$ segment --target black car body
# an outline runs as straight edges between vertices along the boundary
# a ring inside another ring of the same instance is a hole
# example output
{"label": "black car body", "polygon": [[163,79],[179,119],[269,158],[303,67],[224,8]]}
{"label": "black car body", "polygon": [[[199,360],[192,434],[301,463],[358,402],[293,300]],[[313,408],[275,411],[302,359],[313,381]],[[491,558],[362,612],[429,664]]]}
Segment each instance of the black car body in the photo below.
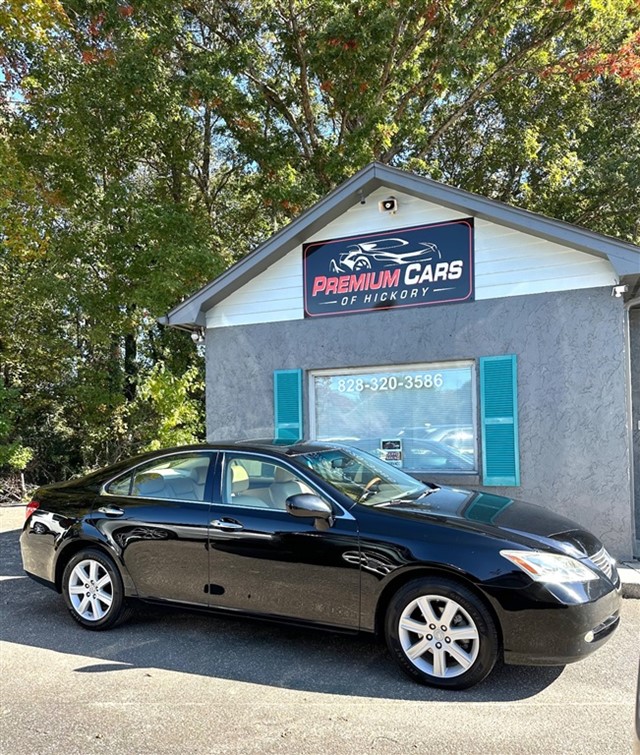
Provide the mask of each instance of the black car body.
{"label": "black car body", "polygon": [[[467,687],[485,677],[500,654],[508,664],[563,664],[581,659],[603,644],[619,624],[620,582],[613,562],[597,539],[575,523],[537,506],[489,494],[422,484],[365,453],[330,443],[263,444],[246,442],[171,449],[144,455],[74,481],[40,488],[29,508],[20,543],[25,573],[63,593],[73,617],[91,630],[109,627],[130,598],[223,611],[347,631],[384,632],[395,659],[417,681],[453,688]],[[538,561],[551,564],[544,579],[535,573]],[[415,662],[409,657],[416,647],[422,655]],[[100,584],[109,585],[100,604]]]}

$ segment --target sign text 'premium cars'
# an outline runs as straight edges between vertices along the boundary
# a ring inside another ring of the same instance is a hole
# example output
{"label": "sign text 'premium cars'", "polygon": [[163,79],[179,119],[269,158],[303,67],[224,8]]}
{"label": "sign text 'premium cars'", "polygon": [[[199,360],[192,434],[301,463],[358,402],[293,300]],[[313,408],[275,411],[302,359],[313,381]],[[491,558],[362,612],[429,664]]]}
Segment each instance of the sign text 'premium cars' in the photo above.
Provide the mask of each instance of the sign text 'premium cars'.
{"label": "sign text 'premium cars'", "polygon": [[446,222],[308,243],[303,245],[303,261],[305,316],[314,317],[382,309],[421,306],[474,299],[473,256],[473,218]]}

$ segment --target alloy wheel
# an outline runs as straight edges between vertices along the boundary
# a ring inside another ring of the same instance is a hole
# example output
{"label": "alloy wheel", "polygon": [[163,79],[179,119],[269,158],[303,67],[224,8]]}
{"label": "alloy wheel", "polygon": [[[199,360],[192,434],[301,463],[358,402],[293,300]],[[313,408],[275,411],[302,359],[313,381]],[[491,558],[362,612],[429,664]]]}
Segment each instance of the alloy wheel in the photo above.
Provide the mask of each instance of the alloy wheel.
{"label": "alloy wheel", "polygon": [[398,634],[401,646],[408,660],[419,670],[433,677],[442,678],[452,678],[460,675],[469,670],[477,659],[480,648],[480,636],[477,626],[468,612],[455,600],[439,595],[423,595],[409,602],[401,613],[398,624]]}
{"label": "alloy wheel", "polygon": [[104,618],[110,610],[113,602],[113,584],[111,576],[105,567],[95,559],[85,559],[76,564],[69,577],[68,590],[70,602],[77,614],[87,621],[98,621]]}

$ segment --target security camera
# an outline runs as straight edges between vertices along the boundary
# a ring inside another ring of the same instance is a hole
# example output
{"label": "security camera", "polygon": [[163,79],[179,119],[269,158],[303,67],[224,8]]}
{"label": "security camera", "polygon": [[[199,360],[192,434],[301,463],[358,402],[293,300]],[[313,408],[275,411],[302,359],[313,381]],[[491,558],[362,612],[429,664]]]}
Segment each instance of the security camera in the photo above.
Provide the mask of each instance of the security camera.
{"label": "security camera", "polygon": [[202,330],[198,330],[191,333],[191,337],[192,341],[196,344],[202,344],[204,341],[204,334]]}
{"label": "security camera", "polygon": [[628,292],[628,285],[623,284],[619,285],[613,286],[612,290],[611,295],[617,298],[621,298],[624,294]]}
{"label": "security camera", "polygon": [[392,196],[388,198],[383,200],[378,203],[378,208],[381,213],[394,214],[398,211],[398,200]]}

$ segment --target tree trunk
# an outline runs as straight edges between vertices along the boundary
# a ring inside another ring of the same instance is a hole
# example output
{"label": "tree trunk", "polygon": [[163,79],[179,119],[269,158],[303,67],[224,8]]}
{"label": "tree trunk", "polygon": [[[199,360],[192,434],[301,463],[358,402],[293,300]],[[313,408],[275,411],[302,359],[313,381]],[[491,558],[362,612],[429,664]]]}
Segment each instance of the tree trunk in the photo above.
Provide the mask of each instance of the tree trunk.
{"label": "tree trunk", "polygon": [[124,370],[125,374],[124,389],[124,395],[127,401],[131,402],[135,399],[136,393],[137,371],[136,356],[137,358],[137,345],[135,336],[131,334],[126,334],[124,341]]}

